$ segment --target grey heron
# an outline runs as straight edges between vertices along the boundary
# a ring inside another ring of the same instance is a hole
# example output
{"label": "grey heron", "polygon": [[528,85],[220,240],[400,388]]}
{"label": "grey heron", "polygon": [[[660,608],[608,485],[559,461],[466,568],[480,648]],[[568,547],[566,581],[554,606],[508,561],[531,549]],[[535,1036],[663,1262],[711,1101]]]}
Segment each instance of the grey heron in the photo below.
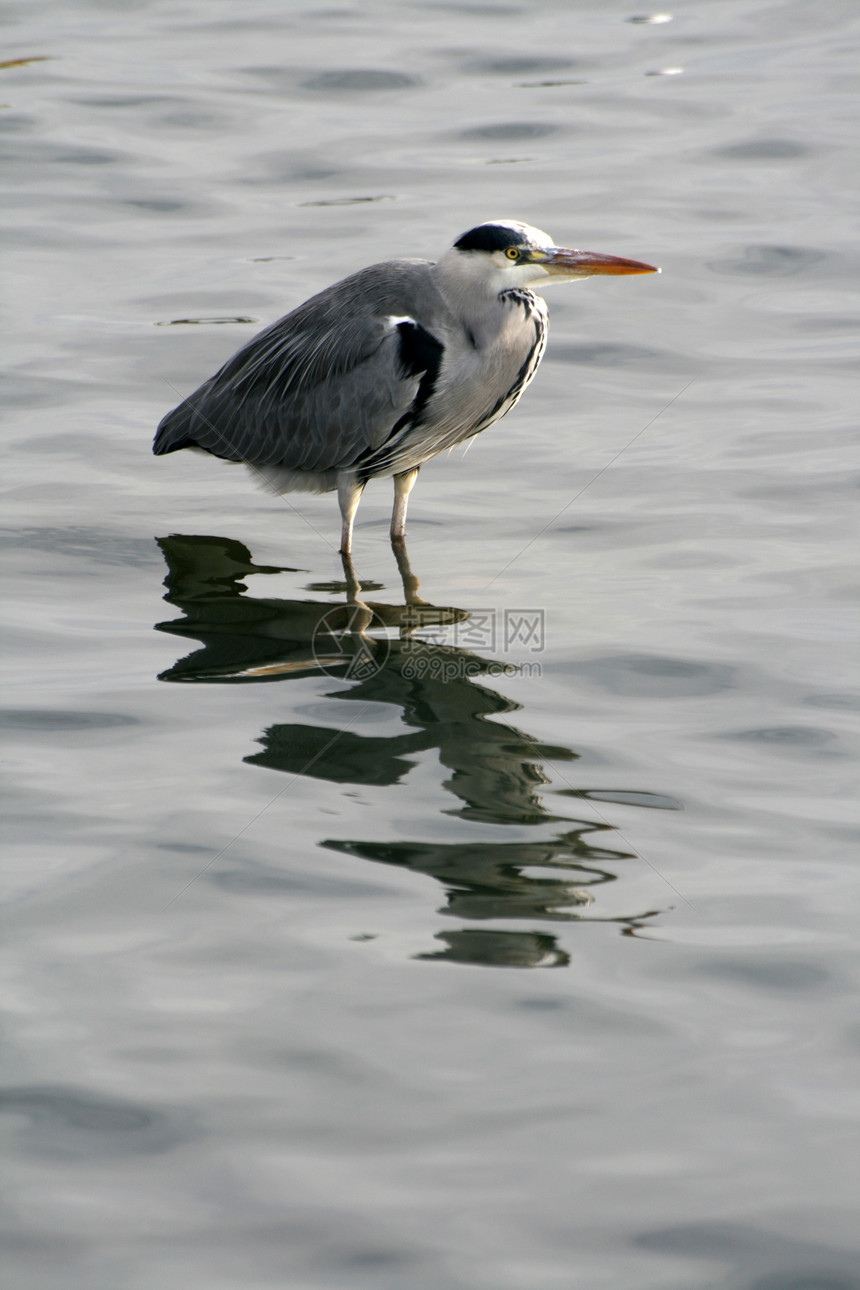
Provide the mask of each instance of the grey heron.
{"label": "grey heron", "polygon": [[244,462],[275,491],[337,491],[342,518],[341,553],[350,554],[354,515],[367,480],[377,476],[394,476],[394,503],[390,533],[393,543],[404,540],[407,501],[421,465],[440,452],[476,435],[504,416],[517,402],[539,366],[547,336],[547,308],[535,288],[591,276],[660,272],[652,266],[620,257],[558,247],[540,230],[516,221],[498,219],[465,232],[439,260],[401,259],[372,265],[330,286],[260,333],[160,422],[152,450],[158,455],[193,447],[233,462]]}

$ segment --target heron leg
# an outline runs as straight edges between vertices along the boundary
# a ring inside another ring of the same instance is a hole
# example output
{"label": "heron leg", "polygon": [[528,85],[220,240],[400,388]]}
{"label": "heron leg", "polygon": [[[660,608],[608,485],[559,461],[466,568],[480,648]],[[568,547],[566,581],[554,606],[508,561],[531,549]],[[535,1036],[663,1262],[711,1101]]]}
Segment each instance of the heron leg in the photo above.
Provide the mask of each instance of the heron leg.
{"label": "heron leg", "polygon": [[371,623],[374,617],[373,611],[361,598],[362,586],[357,576],[350,553],[341,553],[342,563],[346,582],[347,602],[349,607],[348,628],[349,632],[359,637],[366,638],[366,629]]}
{"label": "heron leg", "polygon": [[420,581],[417,575],[412,571],[406,547],[405,540],[398,540],[393,542],[393,550],[398,568],[401,577],[406,605],[416,605],[423,606],[429,603],[418,595]]}
{"label": "heron leg", "polygon": [[339,505],[342,517],[342,528],[340,552],[344,555],[349,555],[351,548],[353,524],[355,514],[365,485],[357,479],[355,475],[349,474],[340,477],[337,488]]}
{"label": "heron leg", "polygon": [[409,495],[417,479],[419,466],[412,469],[395,475],[394,480],[395,495],[390,534],[392,542],[403,542],[405,538],[406,515]]}

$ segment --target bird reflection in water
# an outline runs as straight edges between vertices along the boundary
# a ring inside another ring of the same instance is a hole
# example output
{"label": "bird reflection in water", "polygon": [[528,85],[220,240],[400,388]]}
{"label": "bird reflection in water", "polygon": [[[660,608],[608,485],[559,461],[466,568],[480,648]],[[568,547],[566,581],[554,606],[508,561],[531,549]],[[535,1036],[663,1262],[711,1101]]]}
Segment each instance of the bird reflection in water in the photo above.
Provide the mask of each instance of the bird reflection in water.
{"label": "bird reflection in water", "polygon": [[[423,752],[433,749],[450,775],[443,784],[459,803],[444,813],[475,824],[517,828],[515,840],[495,840],[482,833],[459,841],[323,839],[319,844],[336,851],[436,877],[447,896],[441,912],[470,924],[491,922],[560,923],[581,919],[601,886],[616,881],[616,870],[635,854],[607,845],[613,825],[552,814],[542,803],[539,790],[549,782],[542,766],[576,762],[578,755],[571,748],[537,742],[503,719],[520,707],[483,683],[506,666],[468,650],[422,638],[419,629],[444,629],[469,618],[466,610],[431,605],[421,599],[404,548],[398,554],[405,603],[393,605],[369,598],[380,585],[359,581],[349,558],[344,556],[344,583],[309,585],[316,598],[293,600],[247,596],[246,579],[285,572],[281,567],[255,565],[245,545],[219,536],[173,536],[158,540],[168,566],[166,601],[182,611],[183,617],[156,625],[158,630],[199,641],[201,646],[161,674],[160,680],[178,682],[272,683],[321,674],[347,682],[326,696],[334,703],[384,703],[399,708],[406,731],[392,736],[371,736],[356,729],[353,717],[338,727],[289,722],[270,725],[258,739],[262,751],[244,759],[249,764],[344,785],[385,788],[402,782]],[[564,966],[570,959],[551,932],[470,926],[438,933],[441,949],[420,958],[500,966]],[[659,912],[654,909],[634,916],[601,919],[589,912],[588,920],[616,922],[624,934],[635,935]],[[522,826],[551,826],[551,835],[522,841]],[[639,794],[638,805],[674,806],[672,802]],[[347,593],[340,604],[317,596]],[[588,789],[576,789],[566,796],[589,797]],[[601,806],[612,801],[612,793],[600,792]]]}

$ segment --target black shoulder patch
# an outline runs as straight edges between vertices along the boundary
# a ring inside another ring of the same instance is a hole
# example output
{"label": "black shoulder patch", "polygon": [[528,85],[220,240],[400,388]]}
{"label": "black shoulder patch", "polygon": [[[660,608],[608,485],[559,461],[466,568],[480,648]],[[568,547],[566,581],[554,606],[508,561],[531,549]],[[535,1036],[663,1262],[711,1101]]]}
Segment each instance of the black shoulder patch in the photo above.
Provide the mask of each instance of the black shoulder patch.
{"label": "black shoulder patch", "polygon": [[402,433],[419,424],[435,389],[445,348],[432,334],[415,322],[403,320],[397,326],[399,341],[399,359],[403,377],[421,377],[411,405],[395,423],[381,446],[365,449],[350,465],[358,467],[365,482],[380,470],[388,469],[392,458],[392,445]]}
{"label": "black shoulder patch", "polygon": [[464,251],[477,251],[490,252],[504,250],[512,246],[517,247],[527,245],[527,237],[520,231],[500,224],[488,223],[476,227],[461,236],[455,244],[455,248]]}
{"label": "black shoulder patch", "polygon": [[405,376],[420,376],[427,373],[435,383],[441,361],[443,347],[435,337],[420,325],[410,321],[401,321],[397,327],[399,342],[399,360]]}

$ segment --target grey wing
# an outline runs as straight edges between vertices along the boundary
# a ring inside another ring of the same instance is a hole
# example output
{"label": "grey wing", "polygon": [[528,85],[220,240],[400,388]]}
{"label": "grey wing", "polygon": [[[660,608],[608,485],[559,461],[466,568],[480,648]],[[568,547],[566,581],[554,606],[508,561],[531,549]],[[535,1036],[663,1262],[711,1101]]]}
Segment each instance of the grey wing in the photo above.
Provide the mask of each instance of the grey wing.
{"label": "grey wing", "polygon": [[158,455],[194,445],[226,459],[311,472],[343,469],[369,461],[390,438],[405,429],[419,404],[424,404],[441,362],[442,345],[432,333],[412,318],[409,305],[424,306],[432,295],[427,265],[399,262],[369,267],[318,295],[256,337],[160,423],[153,449]]}

